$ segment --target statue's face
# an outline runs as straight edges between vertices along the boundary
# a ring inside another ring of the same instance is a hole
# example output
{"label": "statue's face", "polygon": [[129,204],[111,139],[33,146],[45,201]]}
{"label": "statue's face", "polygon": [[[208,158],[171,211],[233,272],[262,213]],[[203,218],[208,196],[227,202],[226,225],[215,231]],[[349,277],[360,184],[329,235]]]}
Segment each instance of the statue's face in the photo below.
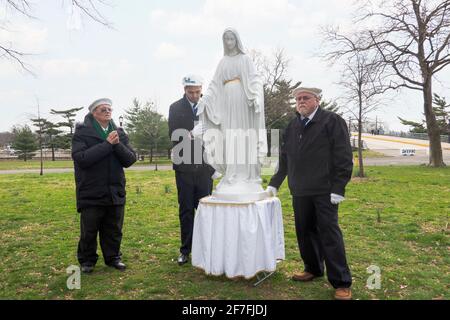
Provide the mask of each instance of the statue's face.
{"label": "statue's face", "polygon": [[236,47],[237,41],[233,33],[231,32],[226,32],[224,36],[224,43],[226,47],[229,51],[233,51]]}

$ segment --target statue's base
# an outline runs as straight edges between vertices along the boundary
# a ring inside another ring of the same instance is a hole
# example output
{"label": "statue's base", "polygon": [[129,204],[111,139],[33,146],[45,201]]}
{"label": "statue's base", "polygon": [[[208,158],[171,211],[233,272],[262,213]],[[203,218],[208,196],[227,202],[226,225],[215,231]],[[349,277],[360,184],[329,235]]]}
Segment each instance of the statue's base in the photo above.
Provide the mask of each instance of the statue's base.
{"label": "statue's base", "polygon": [[200,200],[194,221],[192,244],[192,265],[203,270],[206,274],[218,276],[223,275],[229,278],[243,277],[249,279],[261,272],[274,272],[277,267],[277,261],[285,259],[284,233],[281,201],[274,197],[266,200],[249,203],[223,202],[212,201],[211,196]]}
{"label": "statue's base", "polygon": [[226,202],[235,203],[249,203],[264,200],[272,197],[271,193],[264,191],[260,192],[248,193],[229,193],[213,191],[210,201]]}

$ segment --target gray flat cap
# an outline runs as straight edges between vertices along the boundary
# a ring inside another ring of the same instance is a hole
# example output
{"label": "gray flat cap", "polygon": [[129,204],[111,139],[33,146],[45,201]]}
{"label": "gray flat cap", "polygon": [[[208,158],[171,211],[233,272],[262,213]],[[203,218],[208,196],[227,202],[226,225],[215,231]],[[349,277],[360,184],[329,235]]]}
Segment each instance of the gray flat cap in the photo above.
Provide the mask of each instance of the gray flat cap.
{"label": "gray flat cap", "polygon": [[321,98],[321,96],[322,90],[317,88],[310,88],[304,87],[300,87],[293,90],[293,95],[294,97],[298,95],[298,94],[303,92],[312,94],[313,95],[317,97],[317,98]]}

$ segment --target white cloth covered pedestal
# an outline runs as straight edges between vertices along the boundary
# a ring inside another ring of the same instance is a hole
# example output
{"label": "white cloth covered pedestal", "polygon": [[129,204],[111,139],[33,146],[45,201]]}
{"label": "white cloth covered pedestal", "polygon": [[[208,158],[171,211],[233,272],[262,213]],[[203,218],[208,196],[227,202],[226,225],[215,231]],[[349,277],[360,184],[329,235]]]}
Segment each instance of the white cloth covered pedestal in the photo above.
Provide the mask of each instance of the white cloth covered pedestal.
{"label": "white cloth covered pedestal", "polygon": [[207,274],[216,275],[225,275],[229,278],[239,277],[252,278],[260,271],[272,272],[276,270],[277,260],[284,260],[285,256],[284,236],[281,203],[277,197],[251,203],[231,203],[219,202],[211,198],[204,198],[199,204],[195,218],[194,224],[192,250],[192,266],[203,269]]}

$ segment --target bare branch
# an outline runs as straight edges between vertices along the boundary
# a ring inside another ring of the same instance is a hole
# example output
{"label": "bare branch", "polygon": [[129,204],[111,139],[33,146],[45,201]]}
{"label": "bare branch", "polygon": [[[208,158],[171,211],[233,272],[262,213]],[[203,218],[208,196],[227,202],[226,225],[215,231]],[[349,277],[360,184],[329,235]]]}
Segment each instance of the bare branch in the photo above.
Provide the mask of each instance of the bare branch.
{"label": "bare branch", "polygon": [[440,67],[436,68],[433,73],[435,74],[437,73],[449,65],[450,65],[450,59],[446,59],[448,60],[443,60],[441,64],[440,63]]}
{"label": "bare branch", "polygon": [[363,50],[361,49],[368,46],[367,38],[361,36],[357,33],[346,35],[335,29],[330,28],[324,30],[325,41],[330,48],[322,57],[328,61],[335,65],[339,65],[342,76],[338,83],[343,89],[341,97],[347,104],[346,109],[358,120],[359,124],[366,115],[380,106],[381,102],[381,96],[386,90],[390,89],[383,76],[385,66],[377,60],[378,54],[374,51]]}
{"label": "bare branch", "polygon": [[8,60],[12,60],[15,63],[19,64],[22,69],[34,76],[35,75],[29,66],[23,60],[24,57],[30,55],[10,48],[5,47],[1,45],[0,46],[0,58],[4,58]]}
{"label": "bare branch", "polygon": [[112,24],[103,16],[98,8],[98,4],[103,5],[108,5],[108,2],[104,0],[71,0],[72,4],[73,5],[81,10],[83,13],[94,21],[103,25],[107,27],[112,28]]}
{"label": "bare branch", "polygon": [[31,5],[29,1],[25,0],[2,0],[6,5],[8,7],[14,11],[16,11],[25,16],[29,18],[35,18],[35,17],[31,15],[30,11],[32,11]]}
{"label": "bare branch", "polygon": [[[87,17],[96,22],[107,27],[112,28],[111,24],[102,14],[99,9],[99,6],[104,6],[109,4],[106,0],[70,0],[71,5],[80,9]],[[31,74],[34,74],[24,61],[24,57],[31,55],[28,53],[22,52],[9,46],[0,43],[0,59],[3,58],[19,64],[21,68]],[[8,9],[19,13],[31,19],[36,19],[32,14],[33,9],[31,1],[26,0],[0,0],[0,3],[4,3]],[[3,27],[0,27],[4,30],[7,30]]]}

